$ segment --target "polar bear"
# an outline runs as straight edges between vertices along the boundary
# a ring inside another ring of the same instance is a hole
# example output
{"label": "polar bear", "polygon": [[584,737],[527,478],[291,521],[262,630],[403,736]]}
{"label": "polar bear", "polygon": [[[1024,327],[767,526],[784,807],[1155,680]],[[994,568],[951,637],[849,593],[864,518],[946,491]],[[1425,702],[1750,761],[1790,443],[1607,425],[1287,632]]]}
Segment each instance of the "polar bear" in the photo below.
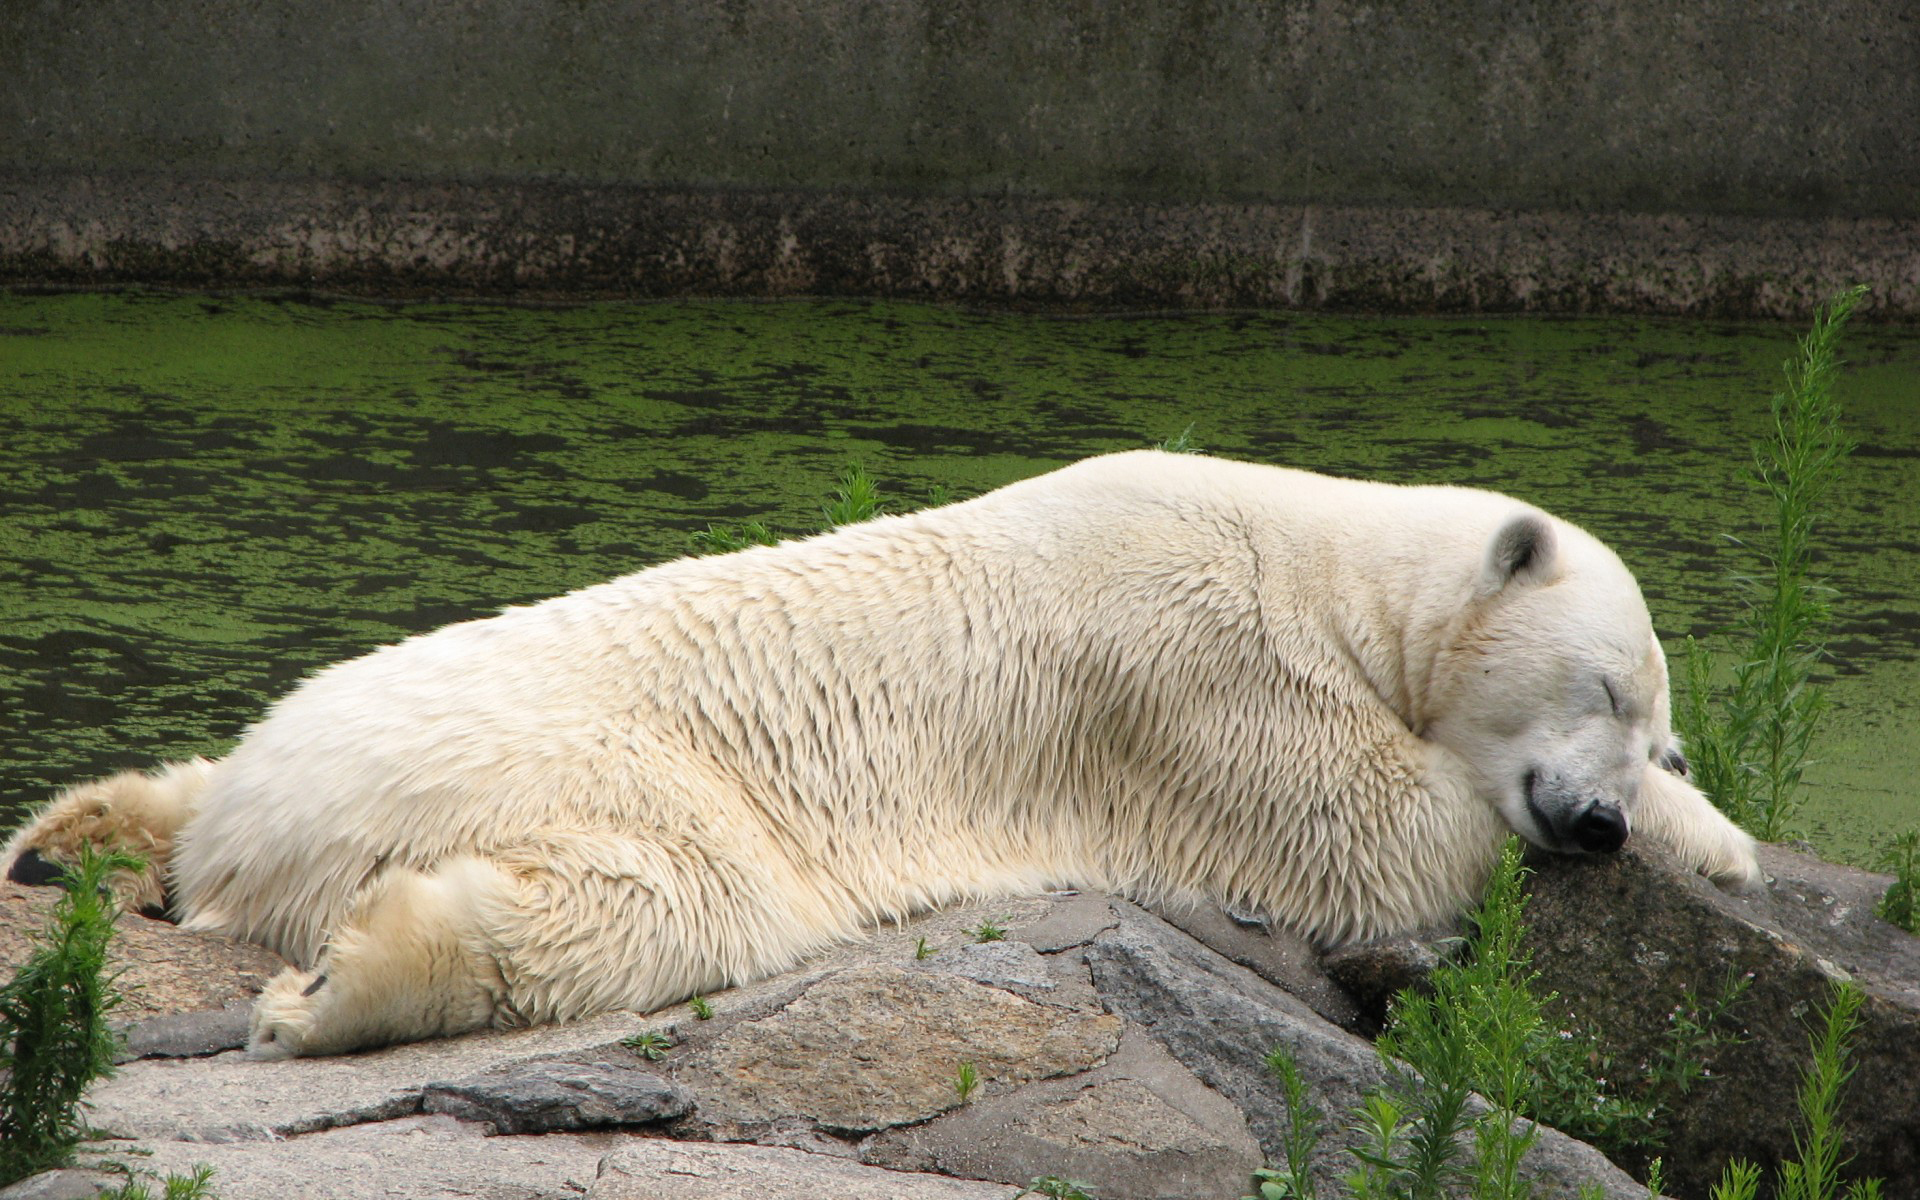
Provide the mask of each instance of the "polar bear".
{"label": "polar bear", "polygon": [[187,926],[265,943],[294,961],[257,1002],[250,1045],[257,1057],[309,1054],[659,1005],[777,972],[881,922],[952,902],[1067,886],[1252,907],[1328,946],[1445,920],[1477,893],[1508,830],[1552,851],[1609,853],[1635,832],[1662,842],[1719,882],[1744,887],[1759,878],[1753,843],[1675,772],[1664,659],[1634,579],[1616,556],[1584,531],[1508,497],[1462,488],[1396,486],[1146,450],[1096,458],[949,507],[876,520],[803,541],[678,562],[405,641],[317,673],[284,699],[225,757],[75,787],[12,838],[6,861],[15,874],[71,857],[86,839],[146,852],[152,865],[125,887],[132,902],[169,901]]}

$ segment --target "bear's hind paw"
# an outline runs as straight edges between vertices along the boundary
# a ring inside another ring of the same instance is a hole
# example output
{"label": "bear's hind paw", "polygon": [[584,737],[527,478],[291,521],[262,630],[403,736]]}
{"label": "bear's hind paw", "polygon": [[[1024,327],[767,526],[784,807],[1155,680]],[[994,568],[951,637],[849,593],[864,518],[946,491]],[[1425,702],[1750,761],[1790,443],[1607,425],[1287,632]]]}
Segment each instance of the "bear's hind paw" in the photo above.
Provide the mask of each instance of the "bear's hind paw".
{"label": "bear's hind paw", "polygon": [[305,1053],[314,1027],[327,976],[290,967],[273,978],[259,996],[253,1010],[246,1053],[249,1059],[271,1061],[293,1057]]}

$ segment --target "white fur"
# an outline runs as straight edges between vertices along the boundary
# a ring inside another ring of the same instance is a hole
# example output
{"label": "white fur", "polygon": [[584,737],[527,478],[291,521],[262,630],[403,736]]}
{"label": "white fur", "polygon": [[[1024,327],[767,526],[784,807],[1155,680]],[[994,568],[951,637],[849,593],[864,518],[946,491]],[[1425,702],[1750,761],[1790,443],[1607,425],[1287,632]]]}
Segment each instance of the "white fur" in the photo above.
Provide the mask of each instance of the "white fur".
{"label": "white fur", "polygon": [[[255,1013],[257,1053],[321,1053],[469,1029],[652,1006],[775,972],[874,923],[952,901],[1066,885],[1257,907],[1326,944],[1448,919],[1477,890],[1508,827],[1558,849],[1583,805],[1610,804],[1718,878],[1743,884],[1758,875],[1751,843],[1690,787],[1649,763],[1669,744],[1663,662],[1636,585],[1616,557],[1579,529],[1490,492],[1363,483],[1207,458],[1141,452],[1091,460],[961,504],[726,556],[681,560],[536,605],[453,626],[322,671],[281,702],[206,777],[196,811],[173,814],[172,899],[188,925],[263,942],[305,966],[274,982]],[[59,847],[63,799],[9,847]],[[1616,713],[1597,682],[1605,673],[1623,693]]]}

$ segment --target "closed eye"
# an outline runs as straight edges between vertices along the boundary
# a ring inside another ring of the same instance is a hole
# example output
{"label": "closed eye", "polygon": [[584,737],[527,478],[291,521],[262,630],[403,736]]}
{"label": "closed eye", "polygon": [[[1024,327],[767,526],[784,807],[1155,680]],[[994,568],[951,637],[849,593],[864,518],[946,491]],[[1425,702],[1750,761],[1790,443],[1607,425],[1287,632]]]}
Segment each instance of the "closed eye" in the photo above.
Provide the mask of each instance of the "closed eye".
{"label": "closed eye", "polygon": [[1623,709],[1613,683],[1609,678],[1603,677],[1601,681],[1607,697],[1613,715],[1617,717],[1624,715]]}

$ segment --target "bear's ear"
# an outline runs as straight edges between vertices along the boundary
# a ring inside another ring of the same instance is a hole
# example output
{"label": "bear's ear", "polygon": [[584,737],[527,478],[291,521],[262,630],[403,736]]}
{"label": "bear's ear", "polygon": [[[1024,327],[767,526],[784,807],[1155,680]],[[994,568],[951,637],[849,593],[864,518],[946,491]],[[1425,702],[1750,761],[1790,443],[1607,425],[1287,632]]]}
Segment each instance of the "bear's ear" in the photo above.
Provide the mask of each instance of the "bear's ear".
{"label": "bear's ear", "polygon": [[1554,574],[1557,549],[1555,536],[1550,524],[1538,514],[1523,513],[1506,521],[1489,541],[1482,574],[1483,586],[1488,593],[1496,592],[1517,580],[1528,583],[1543,582]]}

